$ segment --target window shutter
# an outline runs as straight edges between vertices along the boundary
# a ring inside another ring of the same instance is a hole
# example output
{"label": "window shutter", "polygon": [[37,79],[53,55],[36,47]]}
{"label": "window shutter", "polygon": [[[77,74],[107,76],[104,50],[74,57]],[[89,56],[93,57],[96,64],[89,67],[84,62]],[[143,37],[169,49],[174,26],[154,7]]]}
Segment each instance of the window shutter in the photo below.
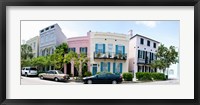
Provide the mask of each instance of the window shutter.
{"label": "window shutter", "polygon": [[120,63],[120,73],[122,73],[122,63]]}
{"label": "window shutter", "polygon": [[115,73],[115,61],[113,64],[113,73]]}
{"label": "window shutter", "polygon": [[99,52],[98,51],[98,44],[95,44],[95,53]]}
{"label": "window shutter", "polygon": [[125,46],[123,46],[123,54],[125,54]]}
{"label": "window shutter", "polygon": [[101,62],[101,73],[103,70],[103,62]]}
{"label": "window shutter", "polygon": [[87,47],[85,47],[86,51],[86,56],[87,54]]}
{"label": "window shutter", "polygon": [[105,44],[103,44],[103,53],[105,53]]}
{"label": "window shutter", "polygon": [[110,72],[110,62],[108,62],[108,72]]}
{"label": "window shutter", "polygon": [[143,60],[145,57],[145,51],[143,51]]}
{"label": "window shutter", "polygon": [[140,55],[140,50],[138,50],[138,58],[141,58],[139,57]]}
{"label": "window shutter", "polygon": [[118,54],[118,45],[116,45],[116,54]]}

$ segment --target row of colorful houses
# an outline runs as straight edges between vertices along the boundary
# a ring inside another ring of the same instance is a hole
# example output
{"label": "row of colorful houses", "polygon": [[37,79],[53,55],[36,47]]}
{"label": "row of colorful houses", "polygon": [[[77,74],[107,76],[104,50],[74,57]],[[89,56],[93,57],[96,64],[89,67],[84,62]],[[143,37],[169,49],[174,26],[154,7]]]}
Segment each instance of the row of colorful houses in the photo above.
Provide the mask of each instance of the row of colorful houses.
{"label": "row of colorful houses", "polygon": [[[62,31],[62,30],[58,24],[54,24],[45,28],[39,31],[40,35],[31,39],[26,42],[28,44],[33,47],[33,52],[35,52],[35,57],[40,56],[44,56],[48,54],[52,54],[55,51],[56,47],[62,43],[67,43],[70,50],[75,52],[79,54],[81,53],[85,53],[89,59],[89,62],[87,63],[88,71],[91,71],[92,74],[96,74],[97,72],[101,72],[106,71],[114,73],[133,72],[160,72],[156,69],[152,69],[149,64],[156,59],[155,55],[159,46],[160,42],[142,35],[132,35],[133,33],[131,29],[128,34],[124,34],[105,32],[96,32],[88,31],[86,36],[67,38]],[[63,71],[68,74],[73,74],[77,73],[76,69],[72,63],[66,65],[65,69]],[[48,68],[51,69],[51,67]]]}

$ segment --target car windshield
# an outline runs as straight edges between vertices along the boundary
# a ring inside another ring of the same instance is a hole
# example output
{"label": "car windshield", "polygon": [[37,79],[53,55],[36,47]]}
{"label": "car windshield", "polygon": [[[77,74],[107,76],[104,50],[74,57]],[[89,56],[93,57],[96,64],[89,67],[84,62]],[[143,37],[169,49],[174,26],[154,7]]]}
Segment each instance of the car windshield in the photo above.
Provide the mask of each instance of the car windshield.
{"label": "car windshield", "polygon": [[30,68],[30,70],[38,70],[35,68]]}
{"label": "car windshield", "polygon": [[63,74],[63,72],[59,70],[57,70],[58,75],[59,74]]}

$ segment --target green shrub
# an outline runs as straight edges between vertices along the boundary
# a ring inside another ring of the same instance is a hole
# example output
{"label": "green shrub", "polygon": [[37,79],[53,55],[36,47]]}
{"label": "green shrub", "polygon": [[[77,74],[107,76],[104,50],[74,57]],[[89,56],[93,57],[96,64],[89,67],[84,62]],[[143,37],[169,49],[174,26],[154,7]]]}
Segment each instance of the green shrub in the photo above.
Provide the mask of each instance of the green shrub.
{"label": "green shrub", "polygon": [[123,75],[122,76],[125,81],[132,81],[133,75],[132,73],[123,73]]}
{"label": "green shrub", "polygon": [[84,74],[84,77],[91,76],[92,76],[92,73],[90,71],[86,71]]}
{"label": "green shrub", "polygon": [[164,74],[162,73],[151,73],[152,78],[155,80],[166,80],[166,78]]}
{"label": "green shrub", "polygon": [[138,72],[136,73],[136,77],[138,80],[147,81],[152,80],[152,78],[151,73],[147,72]]}
{"label": "green shrub", "polygon": [[162,73],[158,73],[154,72],[155,73],[143,72],[137,72],[136,74],[136,78],[139,80],[153,80],[151,79],[158,80],[166,80],[166,76]]}

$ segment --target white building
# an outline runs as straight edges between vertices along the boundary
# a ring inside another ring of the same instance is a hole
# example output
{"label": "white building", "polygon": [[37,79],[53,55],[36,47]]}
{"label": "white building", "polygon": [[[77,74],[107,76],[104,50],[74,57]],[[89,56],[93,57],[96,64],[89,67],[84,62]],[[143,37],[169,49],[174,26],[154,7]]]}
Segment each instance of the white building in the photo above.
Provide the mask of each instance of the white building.
{"label": "white building", "polygon": [[157,41],[141,35],[135,34],[137,35],[135,35],[130,38],[129,45],[129,68],[133,73],[134,71],[134,75],[137,72],[159,72],[157,71],[159,70],[155,69],[150,68],[150,64],[154,59],[155,61],[156,57],[155,55],[157,51],[158,47],[160,43],[160,42]]}
{"label": "white building", "polygon": [[26,40],[26,44],[27,44],[32,47],[33,57],[38,57],[39,55],[39,36],[36,36],[32,38],[27,41]]}
{"label": "white building", "polygon": [[88,33],[90,45],[89,49],[90,53],[90,70],[94,76],[97,72],[103,72],[105,71],[113,73],[119,73],[128,72],[128,57],[127,53],[129,52],[129,36],[125,34],[109,33],[108,31],[107,33],[103,32],[90,32],[92,31],[88,32]]}
{"label": "white building", "polygon": [[66,37],[62,31],[59,25],[58,24],[54,24],[54,25],[49,26],[41,30],[40,31],[40,39],[39,54],[40,56],[44,56],[48,54],[52,54],[56,48],[56,46],[57,46],[64,42],[66,43]]}

